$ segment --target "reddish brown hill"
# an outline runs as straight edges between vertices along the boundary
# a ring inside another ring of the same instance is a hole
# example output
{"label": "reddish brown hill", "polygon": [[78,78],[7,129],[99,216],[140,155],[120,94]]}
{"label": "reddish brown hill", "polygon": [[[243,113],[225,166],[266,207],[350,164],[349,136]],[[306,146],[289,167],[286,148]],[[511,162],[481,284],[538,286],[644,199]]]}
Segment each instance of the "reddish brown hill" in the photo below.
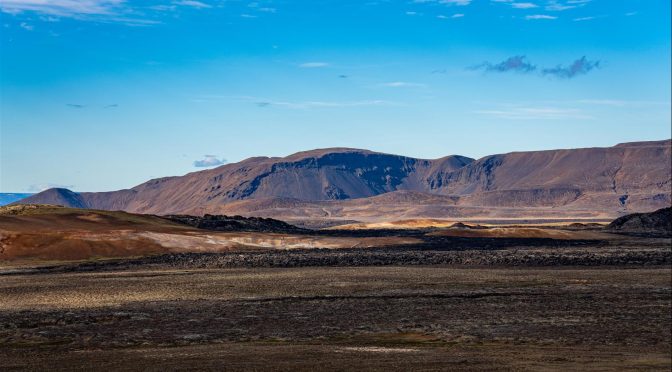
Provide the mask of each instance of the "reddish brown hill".
{"label": "reddish brown hill", "polygon": [[[352,218],[359,217],[384,219],[388,213],[418,217],[452,217],[451,212],[462,216],[481,215],[496,216],[502,208],[509,208],[502,215],[518,214],[521,208],[541,208],[546,216],[561,213],[613,217],[626,212],[647,211],[669,206],[672,181],[671,140],[620,144],[615,147],[523,152],[488,156],[477,161],[457,155],[434,160],[425,160],[347,148],[325,149],[302,152],[283,158],[258,157],[179,177],[169,177],[152,180],[128,190],[103,193],[70,193],[50,190],[25,199],[22,203],[44,203],[140,213],[169,214],[237,213],[284,218]],[[541,215],[538,210],[529,215]]]}
{"label": "reddish brown hill", "polygon": [[[272,158],[258,157],[204,171],[191,173],[181,177],[169,177],[152,180],[128,190],[106,193],[80,193],[80,197],[86,207],[109,210],[124,210],[133,212],[162,214],[179,213],[200,208],[211,209],[239,200],[279,198],[290,198],[313,201],[324,200],[339,200],[369,197],[397,190],[421,188],[425,177],[435,171],[449,172],[457,169],[474,160],[465,157],[452,156],[432,161],[346,148],[337,148],[302,152],[283,158]],[[55,200],[50,193],[40,193],[21,202],[26,203],[52,204]]]}
{"label": "reddish brown hill", "polygon": [[622,144],[609,148],[594,148],[513,153],[489,156],[478,160],[456,171],[431,178],[429,182],[430,192],[448,195],[470,195],[463,202],[474,205],[505,206],[560,206],[574,203],[588,207],[618,209],[627,207],[649,209],[651,205],[665,205],[670,203],[672,164],[671,141],[663,141]]}

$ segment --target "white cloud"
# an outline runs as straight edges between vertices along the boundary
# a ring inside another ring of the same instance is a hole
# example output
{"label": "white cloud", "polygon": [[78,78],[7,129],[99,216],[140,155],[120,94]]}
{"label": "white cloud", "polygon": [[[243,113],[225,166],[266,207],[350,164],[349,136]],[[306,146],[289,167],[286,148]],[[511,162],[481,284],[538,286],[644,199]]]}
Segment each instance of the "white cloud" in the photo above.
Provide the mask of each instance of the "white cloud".
{"label": "white cloud", "polygon": [[461,18],[465,16],[465,14],[461,13],[457,13],[450,16],[440,15],[435,16],[440,19],[452,19]]}
{"label": "white cloud", "polygon": [[29,192],[40,192],[53,188],[58,188],[71,189],[75,187],[74,185],[66,185],[51,183],[42,183],[40,184],[34,184],[29,186],[27,190]]}
{"label": "white cloud", "polygon": [[596,19],[596,17],[592,16],[587,16],[589,17],[584,17],[574,18],[573,21],[578,22],[583,21],[587,21]]}
{"label": "white cloud", "polygon": [[549,11],[562,11],[572,9],[577,7],[575,6],[566,5],[556,4],[551,4],[545,7],[545,9]]}
{"label": "white cloud", "polygon": [[215,155],[204,155],[204,159],[200,160],[197,160],[193,162],[194,167],[209,167],[222,165],[227,163],[226,159],[220,159]]}
{"label": "white cloud", "polygon": [[28,31],[33,31],[35,27],[25,22],[21,22],[19,26],[24,29]]}
{"label": "white cloud", "polygon": [[328,67],[329,65],[329,63],[323,62],[307,62],[299,65],[299,67],[304,68],[319,68]]}
{"label": "white cloud", "polygon": [[18,16],[24,13],[36,13],[42,16],[46,16],[51,20],[58,19],[55,17],[70,18],[89,21],[122,23],[131,26],[139,26],[156,24],[161,23],[155,20],[138,18],[133,15],[133,9],[127,5],[126,0],[0,0],[0,11]]}
{"label": "white cloud", "polygon": [[180,1],[175,1],[174,4],[178,5],[191,7],[200,9],[207,8],[211,8],[212,6],[203,2],[194,0],[182,0]]}
{"label": "white cloud", "polygon": [[558,18],[555,16],[543,15],[539,14],[537,15],[529,15],[524,18],[527,20],[553,20]]}
{"label": "white cloud", "polygon": [[70,17],[78,15],[92,15],[113,14],[126,0],[0,0],[0,9],[5,12],[14,14],[27,11],[66,17]]}
{"label": "white cloud", "polygon": [[527,2],[522,2],[524,3],[513,3],[509,4],[514,8],[519,9],[527,9],[536,8],[538,7],[536,4]]}
{"label": "white cloud", "polygon": [[460,6],[466,6],[471,4],[472,0],[439,0],[439,3],[444,4]]}

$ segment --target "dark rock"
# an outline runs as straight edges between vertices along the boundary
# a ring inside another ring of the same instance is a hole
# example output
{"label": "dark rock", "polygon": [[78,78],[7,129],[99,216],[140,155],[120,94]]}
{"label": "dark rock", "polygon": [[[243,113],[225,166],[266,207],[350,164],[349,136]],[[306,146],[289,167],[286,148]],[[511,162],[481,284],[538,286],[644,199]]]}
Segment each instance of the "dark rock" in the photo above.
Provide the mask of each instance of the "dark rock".
{"label": "dark rock", "polygon": [[637,213],[623,216],[615,220],[606,227],[606,230],[616,232],[644,235],[648,235],[668,237],[672,237],[672,207],[663,208],[651,213]]}

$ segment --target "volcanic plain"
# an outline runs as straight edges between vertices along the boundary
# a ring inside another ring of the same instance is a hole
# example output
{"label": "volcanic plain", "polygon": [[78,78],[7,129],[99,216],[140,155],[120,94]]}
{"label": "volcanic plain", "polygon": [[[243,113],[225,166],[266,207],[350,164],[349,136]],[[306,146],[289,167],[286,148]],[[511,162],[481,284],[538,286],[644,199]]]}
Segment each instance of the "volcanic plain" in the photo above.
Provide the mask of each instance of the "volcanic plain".
{"label": "volcanic plain", "polygon": [[647,216],[609,226],[597,223],[542,223],[522,225],[443,221],[397,221],[381,227],[358,223],[318,230],[301,229],[275,220],[217,216],[159,216],[31,205],[5,208],[0,220],[0,358],[3,370],[161,370],[172,369],[217,370],[540,370],[670,370],[672,243],[667,233],[620,231],[621,226],[638,226],[654,218]]}

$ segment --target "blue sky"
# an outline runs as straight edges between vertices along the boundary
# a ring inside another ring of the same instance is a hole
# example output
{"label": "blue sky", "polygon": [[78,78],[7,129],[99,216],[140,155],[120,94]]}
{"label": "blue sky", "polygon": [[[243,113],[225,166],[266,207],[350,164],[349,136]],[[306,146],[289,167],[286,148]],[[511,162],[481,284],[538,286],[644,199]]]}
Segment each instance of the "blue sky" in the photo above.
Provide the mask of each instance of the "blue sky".
{"label": "blue sky", "polygon": [[186,173],[258,155],[281,156],[313,148],[347,146],[425,158],[457,154],[474,157],[519,150],[607,146],[626,141],[665,139],[670,137],[670,1],[655,0],[532,0],[528,1],[482,0],[264,1],[0,0],[0,95],[0,192],[38,191],[51,186],[64,186],[79,191],[102,191],[131,187],[151,178]]}

